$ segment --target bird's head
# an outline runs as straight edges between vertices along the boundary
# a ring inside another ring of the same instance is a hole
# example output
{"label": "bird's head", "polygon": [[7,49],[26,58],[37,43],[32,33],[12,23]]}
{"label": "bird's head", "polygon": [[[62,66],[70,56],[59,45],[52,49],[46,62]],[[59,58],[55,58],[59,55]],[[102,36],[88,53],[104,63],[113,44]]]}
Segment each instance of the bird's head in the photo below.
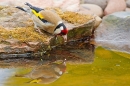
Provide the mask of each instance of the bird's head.
{"label": "bird's head", "polygon": [[55,36],[56,35],[60,35],[61,36],[66,40],[67,40],[67,36],[68,30],[65,25],[61,22],[61,23],[58,24],[54,31]]}
{"label": "bird's head", "polygon": [[68,33],[68,30],[65,25],[61,22],[61,23],[58,24],[54,31],[54,34],[57,35],[62,35],[60,36],[65,35]]}
{"label": "bird's head", "polygon": [[67,35],[68,31],[68,29],[67,28],[63,28],[62,30],[61,28],[61,31],[58,35],[64,36],[62,35]]}

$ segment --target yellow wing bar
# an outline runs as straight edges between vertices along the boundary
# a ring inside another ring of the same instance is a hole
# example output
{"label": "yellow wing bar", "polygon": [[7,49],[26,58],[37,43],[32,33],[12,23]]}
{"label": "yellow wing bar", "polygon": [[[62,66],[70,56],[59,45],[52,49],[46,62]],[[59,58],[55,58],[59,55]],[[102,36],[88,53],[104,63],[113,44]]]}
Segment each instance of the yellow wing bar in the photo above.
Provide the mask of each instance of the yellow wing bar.
{"label": "yellow wing bar", "polygon": [[32,9],[33,14],[41,19],[44,19],[44,16],[39,13],[38,13],[34,10]]}

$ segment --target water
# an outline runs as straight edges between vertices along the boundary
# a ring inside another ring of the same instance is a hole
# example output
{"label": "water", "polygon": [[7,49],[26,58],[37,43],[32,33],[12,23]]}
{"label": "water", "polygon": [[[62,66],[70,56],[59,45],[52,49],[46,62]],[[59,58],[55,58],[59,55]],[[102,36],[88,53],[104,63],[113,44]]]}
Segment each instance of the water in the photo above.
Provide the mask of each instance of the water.
{"label": "water", "polygon": [[[75,63],[67,62],[67,69],[65,73],[59,78],[56,81],[49,84],[44,84],[44,86],[124,86],[130,86],[130,82],[129,84],[130,78],[130,54],[125,53],[121,52],[116,52],[102,48],[103,47],[97,47],[95,51],[95,58],[93,63],[80,63],[80,64],[76,62]],[[20,67],[14,66],[11,65],[9,68],[8,64],[1,64],[0,75],[0,86],[43,86],[43,84],[34,83],[30,83],[30,82],[32,79],[21,77],[17,77],[14,75],[19,74],[23,75],[26,74],[30,71],[35,67],[37,67],[36,65],[38,61],[27,61],[27,63],[23,65],[23,64],[21,65],[22,62],[17,62],[20,64],[16,64]]]}
{"label": "water", "polygon": [[98,39],[97,38],[96,43],[98,46],[102,46],[109,49],[113,50],[118,51],[129,53],[130,51],[130,41],[121,41],[117,40],[119,41],[111,40],[104,40]]}
{"label": "water", "polygon": [[15,70],[16,69],[10,69],[6,68],[4,69],[0,69],[0,77],[1,75],[0,80],[0,86],[4,86],[4,82],[5,84],[6,82],[7,81],[9,77],[11,77]]}

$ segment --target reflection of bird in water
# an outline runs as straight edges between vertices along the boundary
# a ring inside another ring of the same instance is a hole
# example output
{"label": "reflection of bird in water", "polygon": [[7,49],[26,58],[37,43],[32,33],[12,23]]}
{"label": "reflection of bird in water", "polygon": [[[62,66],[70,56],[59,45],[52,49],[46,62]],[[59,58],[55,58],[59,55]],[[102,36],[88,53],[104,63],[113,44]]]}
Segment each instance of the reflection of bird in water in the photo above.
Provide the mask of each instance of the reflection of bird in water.
{"label": "reflection of bird in water", "polygon": [[58,79],[59,77],[60,79],[60,76],[64,73],[66,69],[66,65],[65,60],[61,63],[51,63],[47,65],[38,66],[38,67],[32,70],[32,71],[25,75],[22,76],[25,77],[33,79],[30,83],[41,83],[46,84],[51,83]]}

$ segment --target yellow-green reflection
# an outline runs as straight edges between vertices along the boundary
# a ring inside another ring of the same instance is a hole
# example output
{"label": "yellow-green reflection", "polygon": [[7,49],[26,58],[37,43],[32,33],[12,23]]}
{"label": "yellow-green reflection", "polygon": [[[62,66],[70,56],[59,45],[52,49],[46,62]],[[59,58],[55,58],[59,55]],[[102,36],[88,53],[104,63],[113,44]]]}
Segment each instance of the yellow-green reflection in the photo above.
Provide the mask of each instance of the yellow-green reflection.
{"label": "yellow-green reflection", "polygon": [[[31,83],[26,83],[30,81],[30,79],[18,77],[13,77],[9,78],[5,86],[130,86],[130,82],[129,84],[130,78],[130,59],[127,57],[130,57],[130,54],[128,54],[116,52],[111,51],[103,49],[103,48],[100,47],[96,49],[95,54],[95,59],[93,63],[91,64],[67,64],[67,69],[66,73],[62,76],[56,81],[50,84],[44,84],[46,85],[41,84]],[[22,70],[21,68],[21,73],[25,73],[23,71],[27,69]],[[25,71],[27,72],[29,70]]]}

